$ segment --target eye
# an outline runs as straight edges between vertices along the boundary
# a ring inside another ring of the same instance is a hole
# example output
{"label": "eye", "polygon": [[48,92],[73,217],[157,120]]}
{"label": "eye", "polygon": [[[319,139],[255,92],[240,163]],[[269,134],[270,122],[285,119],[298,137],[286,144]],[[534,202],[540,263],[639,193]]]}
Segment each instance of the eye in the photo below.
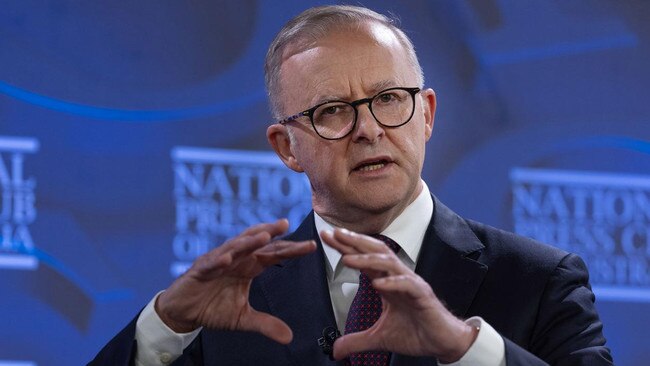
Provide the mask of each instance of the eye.
{"label": "eye", "polygon": [[339,110],[339,106],[335,105],[329,105],[324,107],[321,112],[322,115],[327,114],[335,114]]}
{"label": "eye", "polygon": [[379,95],[375,98],[376,101],[382,103],[389,103],[394,101],[397,99],[397,95],[395,93],[391,93],[387,92]]}
{"label": "eye", "polygon": [[335,102],[331,102],[323,105],[318,108],[314,113],[314,117],[317,119],[326,118],[338,117],[346,114],[350,108],[350,106],[346,104],[342,103]]}

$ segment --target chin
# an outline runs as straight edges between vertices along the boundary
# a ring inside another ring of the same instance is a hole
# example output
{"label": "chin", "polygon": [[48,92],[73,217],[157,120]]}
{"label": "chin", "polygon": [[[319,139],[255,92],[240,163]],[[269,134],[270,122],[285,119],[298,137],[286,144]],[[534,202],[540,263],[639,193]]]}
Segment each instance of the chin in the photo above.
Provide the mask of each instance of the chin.
{"label": "chin", "polygon": [[391,194],[386,194],[387,192],[380,193],[374,194],[370,194],[360,195],[357,200],[358,206],[363,210],[375,214],[379,214],[389,210],[400,204],[404,200],[407,198],[403,197],[397,197]]}

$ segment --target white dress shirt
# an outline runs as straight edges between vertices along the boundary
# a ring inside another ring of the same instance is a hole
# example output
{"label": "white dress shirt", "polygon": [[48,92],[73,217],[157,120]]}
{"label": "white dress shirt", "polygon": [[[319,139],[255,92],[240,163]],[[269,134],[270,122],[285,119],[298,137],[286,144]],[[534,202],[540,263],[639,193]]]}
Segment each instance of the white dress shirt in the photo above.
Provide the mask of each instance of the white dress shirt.
{"label": "white dress shirt", "polygon": [[[157,294],[141,313],[137,321],[135,338],[137,343],[136,365],[166,365],[172,362],[182,354],[184,348],[188,346],[200,332],[201,328],[189,333],[177,334],[165,325],[156,313],[154,307]],[[401,248],[397,255],[410,269],[414,270],[426,231],[433,214],[433,202],[427,185],[422,181],[423,188],[419,195],[381,234],[390,238],[399,244]],[[343,266],[340,262],[341,254],[327,245],[323,245],[326,258],[327,273],[330,296],[338,328],[343,331],[349,308],[358,288],[359,271]],[[447,365],[456,366],[482,365],[506,366],[504,340],[489,324],[479,317],[473,317],[466,320],[467,323],[480,329],[477,339],[463,357],[458,361]],[[315,223],[318,233],[324,230],[331,230],[335,228],[315,213]]]}

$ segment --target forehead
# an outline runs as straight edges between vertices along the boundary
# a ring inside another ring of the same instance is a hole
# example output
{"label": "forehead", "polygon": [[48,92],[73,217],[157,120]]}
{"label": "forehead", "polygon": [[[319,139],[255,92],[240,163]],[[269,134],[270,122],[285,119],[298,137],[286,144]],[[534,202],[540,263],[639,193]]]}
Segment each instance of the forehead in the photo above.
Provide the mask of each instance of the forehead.
{"label": "forehead", "polygon": [[394,32],[385,26],[378,23],[366,24],[334,31],[306,47],[296,50],[287,50],[280,71],[279,86],[285,112],[292,113],[301,108],[304,109],[316,103],[333,98],[342,99],[368,96],[384,88],[395,86],[414,86],[417,82],[417,73],[409,62],[407,53]]}

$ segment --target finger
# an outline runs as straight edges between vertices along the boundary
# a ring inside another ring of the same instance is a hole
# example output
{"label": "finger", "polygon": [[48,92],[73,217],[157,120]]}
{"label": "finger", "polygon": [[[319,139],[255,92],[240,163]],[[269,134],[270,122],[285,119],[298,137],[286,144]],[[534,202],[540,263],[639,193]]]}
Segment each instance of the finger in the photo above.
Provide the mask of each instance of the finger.
{"label": "finger", "polygon": [[252,310],[244,324],[242,324],[244,330],[249,330],[260,333],[269,338],[277,342],[285,345],[291,342],[293,337],[292,331],[287,324],[278,318],[263,312]]}
{"label": "finger", "polygon": [[241,235],[255,235],[261,232],[266,232],[272,237],[280,235],[284,233],[288,230],[289,224],[287,219],[280,219],[275,222],[271,223],[261,223],[250,227],[244,231]]}
{"label": "finger", "polygon": [[418,280],[417,276],[405,275],[404,275],[379,278],[372,281],[372,286],[376,289],[378,293],[390,302],[397,300],[423,300],[428,298],[433,299],[435,296],[431,288],[426,282]]}
{"label": "finger", "polygon": [[338,251],[343,255],[350,254],[358,254],[359,252],[354,248],[350,246],[344,244],[336,239],[333,231],[329,230],[321,231],[321,238],[324,243],[325,244],[333,248]]}
{"label": "finger", "polygon": [[239,236],[228,241],[222,245],[214,249],[213,249],[203,256],[205,261],[204,266],[211,267],[221,267],[224,265],[228,265],[235,259],[245,255],[249,254],[262,247],[269,242],[270,238],[268,233],[261,232],[251,236]]}
{"label": "finger", "polygon": [[[273,223],[264,223],[255,225],[248,228],[238,236],[229,240],[222,245],[212,250],[207,254],[208,264],[214,265],[224,263],[228,263],[233,259],[243,255],[247,255],[268,243],[272,238],[285,232],[288,228],[288,221],[285,219],[281,219]],[[228,254],[233,258],[228,259]]]}
{"label": "finger", "polygon": [[231,248],[231,252],[234,258],[244,255],[249,255],[253,252],[267,245],[271,241],[271,236],[266,232],[263,231],[251,236],[241,236],[234,239]]}
{"label": "finger", "polygon": [[317,247],[315,241],[310,240],[308,241],[295,242],[287,241],[274,241],[256,251],[254,254],[261,264],[267,266],[274,264],[287,259],[299,257],[311,253],[316,250]]}
{"label": "finger", "polygon": [[[376,253],[374,254],[359,254],[345,255],[342,259],[344,265],[351,268],[360,270],[368,274],[372,278],[407,274],[412,271],[407,267],[392,253]],[[371,273],[382,274],[373,276]]]}
{"label": "finger", "polygon": [[379,344],[375,341],[371,331],[373,327],[365,331],[355,333],[347,334],[337,339],[334,344],[333,351],[333,355],[336,360],[340,360],[349,356],[350,354],[355,353],[373,350],[379,350]]}
{"label": "finger", "polygon": [[350,247],[360,253],[387,253],[391,251],[382,241],[366,235],[360,234],[344,229],[334,229],[334,237],[341,245]]}
{"label": "finger", "polygon": [[208,252],[210,256],[218,257],[219,256],[226,253],[236,253],[254,250],[270,241],[270,235],[265,232],[260,232],[253,235],[246,235],[242,234],[230,239],[221,245]]}
{"label": "finger", "polygon": [[202,275],[210,275],[221,269],[231,266],[234,262],[244,256],[249,255],[269,242],[270,236],[266,233],[261,232],[253,236],[240,236],[233,239],[201,256],[194,262],[193,266]]}

